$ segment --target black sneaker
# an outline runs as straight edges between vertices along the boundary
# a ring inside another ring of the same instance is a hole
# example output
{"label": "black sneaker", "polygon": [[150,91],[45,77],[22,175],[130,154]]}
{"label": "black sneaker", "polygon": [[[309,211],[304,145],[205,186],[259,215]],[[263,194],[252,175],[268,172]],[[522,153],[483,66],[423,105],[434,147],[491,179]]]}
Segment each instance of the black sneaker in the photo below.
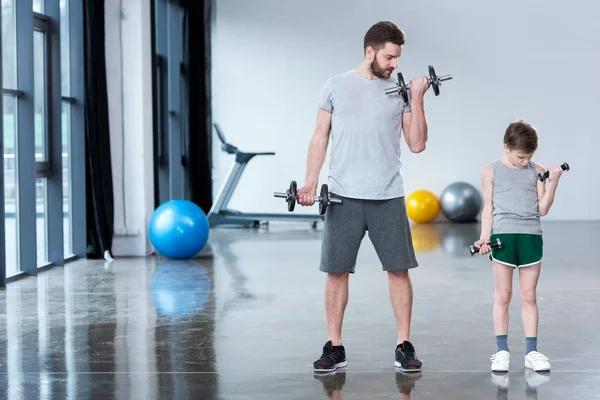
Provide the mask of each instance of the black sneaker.
{"label": "black sneaker", "polygon": [[345,367],[347,364],[345,350],[342,345],[338,346],[333,346],[330,340],[323,347],[323,352],[319,360],[315,361],[313,368],[315,372],[329,372],[334,371],[338,368]]}
{"label": "black sneaker", "polygon": [[413,345],[409,341],[405,341],[396,347],[395,354],[395,366],[402,371],[407,372],[414,372],[421,371],[422,367],[422,363],[417,359]]}

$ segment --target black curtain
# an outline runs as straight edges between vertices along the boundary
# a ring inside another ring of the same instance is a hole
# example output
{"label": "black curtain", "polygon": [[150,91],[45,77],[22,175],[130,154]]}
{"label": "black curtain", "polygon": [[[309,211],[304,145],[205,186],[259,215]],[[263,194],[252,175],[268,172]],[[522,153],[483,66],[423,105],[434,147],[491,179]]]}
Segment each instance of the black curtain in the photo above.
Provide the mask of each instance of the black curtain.
{"label": "black curtain", "polygon": [[84,58],[85,102],[86,167],[87,247],[87,256],[91,258],[102,258],[106,250],[112,250],[114,207],[110,145],[107,85],[106,79],[104,13],[104,0],[83,0],[84,14]]}
{"label": "black curtain", "polygon": [[182,0],[180,4],[185,8],[186,12],[185,26],[187,31],[185,35],[185,62],[188,66],[189,98],[189,124],[188,153],[186,157],[186,165],[190,179],[189,185],[191,196],[190,200],[199,205],[207,214],[212,204],[212,176],[211,172],[212,158],[211,144],[212,130],[210,83],[211,65],[210,31],[214,0]]}

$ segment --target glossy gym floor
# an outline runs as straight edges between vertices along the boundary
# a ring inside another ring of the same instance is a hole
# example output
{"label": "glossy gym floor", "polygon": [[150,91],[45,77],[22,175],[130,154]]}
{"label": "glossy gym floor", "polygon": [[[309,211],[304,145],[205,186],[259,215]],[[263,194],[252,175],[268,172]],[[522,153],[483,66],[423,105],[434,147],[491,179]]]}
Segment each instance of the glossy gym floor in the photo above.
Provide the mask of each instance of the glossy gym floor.
{"label": "glossy gym floor", "polygon": [[412,338],[425,370],[416,376],[397,373],[392,365],[396,333],[384,275],[368,238],[363,241],[356,274],[352,278],[343,335],[348,357],[348,368],[335,374],[314,376],[311,367],[326,339],[323,299],[324,275],[317,270],[322,232],[303,223],[272,225],[255,229],[213,229],[202,258],[179,263],[155,258],[118,260],[114,262],[83,260],[10,284],[0,296],[0,398],[7,399],[491,399],[591,399],[600,397],[600,271],[594,250],[600,231],[600,223],[545,223],[545,256],[538,293],[540,313],[539,349],[551,358],[553,369],[549,375],[536,374],[523,368],[524,339],[521,326],[517,274],[511,311],[509,339],[512,355],[510,373],[496,376],[489,372],[489,356],[495,349],[491,317],[493,285],[488,258],[468,255],[468,245],[479,235],[479,224],[438,224],[413,226],[413,237],[420,265],[412,274],[415,295]]}

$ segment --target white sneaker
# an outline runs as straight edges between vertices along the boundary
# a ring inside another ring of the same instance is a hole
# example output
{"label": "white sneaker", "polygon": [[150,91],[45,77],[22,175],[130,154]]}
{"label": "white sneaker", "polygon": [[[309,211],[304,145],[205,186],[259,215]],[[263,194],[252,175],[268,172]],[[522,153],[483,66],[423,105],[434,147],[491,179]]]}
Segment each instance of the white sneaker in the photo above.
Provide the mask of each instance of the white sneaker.
{"label": "white sneaker", "polygon": [[491,370],[495,372],[506,372],[509,370],[510,354],[508,351],[502,350],[492,355],[490,359],[492,362],[491,366]]}
{"label": "white sneaker", "polygon": [[551,365],[546,356],[536,351],[530,351],[525,357],[525,368],[529,368],[537,372],[540,371],[548,371],[551,369]]}

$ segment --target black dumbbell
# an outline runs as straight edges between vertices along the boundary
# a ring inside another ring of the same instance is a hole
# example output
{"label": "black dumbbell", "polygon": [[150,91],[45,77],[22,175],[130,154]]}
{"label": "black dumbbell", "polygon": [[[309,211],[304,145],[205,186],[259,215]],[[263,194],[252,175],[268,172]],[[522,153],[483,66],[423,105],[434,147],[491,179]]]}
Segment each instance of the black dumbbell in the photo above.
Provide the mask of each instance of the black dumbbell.
{"label": "black dumbbell", "polygon": [[[500,239],[499,238],[496,238],[496,240],[488,245],[493,248],[502,248],[502,243]],[[471,245],[470,248],[470,254],[473,255],[479,252],[479,248],[478,248],[473,245]]]}
{"label": "black dumbbell", "polygon": [[[330,204],[342,204],[342,200],[338,198],[331,198],[328,189],[328,185],[324,184],[321,187],[320,196],[314,196],[314,200],[319,203],[319,211],[320,215],[324,215],[327,209]],[[297,185],[296,181],[291,181],[289,189],[287,189],[285,193],[278,192],[274,192],[274,197],[285,198],[288,205],[288,211],[294,211],[297,198]]]}
{"label": "black dumbbell", "polygon": [[[549,171],[546,171],[542,173],[537,174],[541,182],[543,182],[548,178],[550,174]],[[566,162],[562,164],[561,167],[563,171],[569,171],[570,167],[569,166]]]}
{"label": "black dumbbell", "polygon": [[[435,95],[437,96],[440,94],[440,90],[441,82],[453,79],[451,74],[442,76],[437,76],[434,69],[432,65],[428,66],[430,76],[428,80],[430,85],[433,89]],[[386,89],[385,93],[388,94],[394,93],[396,92],[401,95],[405,103],[409,103],[408,94],[408,90],[410,89],[410,85],[407,85],[404,80],[403,76],[400,71],[397,76],[398,76],[398,81],[397,86],[392,88]]]}

